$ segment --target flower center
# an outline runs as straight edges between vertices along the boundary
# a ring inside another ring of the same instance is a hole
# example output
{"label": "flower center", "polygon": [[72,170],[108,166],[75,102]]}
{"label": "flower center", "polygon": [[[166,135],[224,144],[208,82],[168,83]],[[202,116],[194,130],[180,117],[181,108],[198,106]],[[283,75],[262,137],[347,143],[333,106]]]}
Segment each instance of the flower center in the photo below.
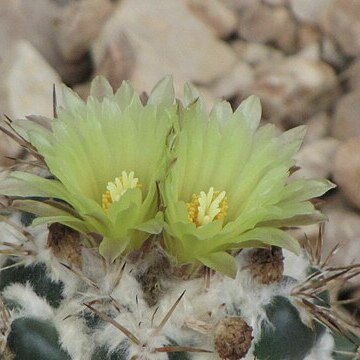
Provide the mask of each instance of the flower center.
{"label": "flower center", "polygon": [[125,194],[127,190],[143,186],[138,183],[139,179],[134,177],[134,173],[132,170],[129,174],[123,170],[121,176],[115,178],[114,182],[108,182],[107,186],[107,190],[102,196],[102,206],[105,212],[107,212],[111,204],[120,200],[121,197]]}
{"label": "flower center", "polygon": [[228,205],[225,191],[214,191],[214,187],[210,187],[208,193],[201,191],[199,195],[193,194],[192,199],[187,205],[188,217],[189,221],[193,223],[198,227],[209,223],[215,220],[222,220],[225,218],[228,207]]}

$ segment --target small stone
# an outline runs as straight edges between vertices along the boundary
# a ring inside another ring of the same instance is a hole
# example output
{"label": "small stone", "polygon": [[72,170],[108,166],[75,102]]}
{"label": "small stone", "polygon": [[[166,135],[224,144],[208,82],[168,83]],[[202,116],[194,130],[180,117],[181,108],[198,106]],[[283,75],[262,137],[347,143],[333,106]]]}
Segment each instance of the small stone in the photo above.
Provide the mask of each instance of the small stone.
{"label": "small stone", "polygon": [[333,0],[289,0],[290,6],[295,16],[298,20],[302,22],[306,22],[316,24],[318,24],[322,14],[324,10],[328,7],[330,7]]}
{"label": "small stone", "polygon": [[[24,39],[15,43],[8,55],[11,56],[12,61],[0,65],[2,69],[2,75],[0,85],[0,103],[1,111],[13,119],[23,118],[27,115],[34,114],[41,114],[48,117],[52,117],[53,113],[52,104],[52,98],[53,84],[58,85],[62,82],[58,75],[31,44]],[[4,156],[17,157],[21,150],[17,143],[1,132],[0,135],[0,151],[3,156],[0,162],[0,165],[9,165],[9,162]]]}
{"label": "small stone", "polygon": [[282,37],[287,32],[286,36],[296,36],[292,29],[289,30],[289,23],[293,23],[288,10],[284,7],[271,7],[262,5],[256,8],[251,8],[244,11],[239,14],[239,27],[238,31],[240,36],[246,40],[252,42],[259,42],[263,43],[277,40]]}
{"label": "small stone", "polygon": [[14,50],[13,61],[6,75],[3,75],[3,84],[7,93],[8,101],[8,105],[6,111],[10,117],[18,118],[22,118],[27,115],[36,114],[41,114],[47,117],[52,117],[53,113],[52,100],[53,84],[57,85],[61,85],[61,80],[58,75],[44,59],[41,55],[28,41],[23,40],[18,42]]}
{"label": "small stone", "polygon": [[267,4],[273,6],[286,6],[288,1],[289,0],[263,0],[265,4]]}
{"label": "small stone", "polygon": [[[340,245],[336,252],[330,259],[329,264],[333,266],[347,266],[350,264],[360,262],[360,240],[359,236],[360,232],[360,214],[349,207],[347,203],[346,205],[343,198],[339,196],[335,201],[329,201],[323,209],[324,213],[328,216],[329,220],[325,223],[323,250],[322,251],[324,260],[328,256],[329,252],[338,244]],[[359,283],[360,279],[357,277],[353,280]]]}
{"label": "small stone", "polygon": [[232,46],[238,56],[240,60],[244,61],[250,65],[255,66],[268,62],[273,63],[281,60],[285,57],[282,52],[270,46],[258,43],[246,42],[247,41],[238,40],[234,42],[233,41]]}
{"label": "small stone", "polygon": [[268,118],[274,123],[278,123],[286,120],[290,126],[292,126],[303,123],[308,117],[317,112],[326,109],[331,106],[337,97],[338,91],[338,81],[334,70],[324,62],[308,59],[298,56],[292,56],[273,64],[265,64],[256,68],[254,85],[250,92],[259,96],[262,102],[264,116]]}
{"label": "small stone", "polygon": [[249,261],[248,269],[256,281],[262,284],[267,285],[277,282],[282,281],[284,268],[282,249],[277,247],[272,247],[269,249],[254,249],[250,251],[248,255]]}
{"label": "small stone", "polygon": [[300,48],[304,48],[310,45],[316,44],[320,42],[322,35],[318,27],[315,26],[310,24],[303,24],[299,27],[298,38],[298,44]]}
{"label": "small stone", "polygon": [[303,146],[313,143],[327,136],[329,131],[330,122],[330,118],[328,114],[325,111],[314,114],[306,123],[307,127],[307,131],[303,144]]}
{"label": "small stone", "polygon": [[[292,54],[297,51],[297,25],[288,10],[284,7],[279,7],[279,9],[283,9],[283,24],[281,30],[274,40],[274,44],[281,50],[287,54]],[[279,14],[281,12],[278,10]]]}
{"label": "small stone", "polygon": [[350,89],[356,91],[360,89],[360,58],[356,58],[344,72],[343,75],[345,80],[347,81],[347,85],[348,85]]}
{"label": "small stone", "polygon": [[81,269],[81,250],[82,248],[80,240],[80,234],[74,230],[62,224],[58,223],[54,223],[49,226],[49,233],[47,243],[56,257],[66,262],[70,266]]}
{"label": "small stone", "polygon": [[252,340],[252,329],[244,320],[239,317],[226,317],[217,324],[215,330],[215,337],[214,341],[215,345],[215,349],[221,359],[228,360],[239,360],[246,356],[251,346]]}
{"label": "small stone", "polygon": [[339,145],[339,140],[330,137],[326,137],[316,141],[304,145],[295,157],[296,159],[296,165],[301,168],[292,175],[293,179],[308,178],[312,179],[315,178],[329,178],[333,170],[333,159]]}
{"label": "small stone", "polygon": [[0,57],[1,61],[1,67],[8,57],[7,54],[15,42],[20,39],[22,35],[22,31],[23,19],[19,7],[17,3],[12,1],[2,1],[0,9],[0,47],[1,53]]}
{"label": "small stone", "polygon": [[[321,23],[323,30],[331,37],[335,39],[344,53],[349,56],[356,56],[360,55],[360,2],[357,0],[331,0],[331,6],[327,6],[324,10]],[[310,1],[313,3],[317,3],[317,1]]]}
{"label": "small stone", "polygon": [[349,139],[347,142],[340,145],[335,155],[334,174],[335,183],[338,184],[340,189],[350,203],[357,208],[360,209],[360,156],[359,158],[360,150],[360,136]]}
{"label": "small stone", "polygon": [[261,2],[261,0],[222,0],[228,7],[239,12],[245,11],[251,9],[256,9],[260,6]]}
{"label": "small stone", "polygon": [[174,1],[154,0],[150,2],[139,0],[126,0],[120,2],[114,13],[105,26],[93,47],[94,60],[97,68],[104,60],[108,54],[108,48],[125,36],[133,50],[134,57],[133,68],[128,79],[137,87],[148,92],[154,84],[167,74],[174,74],[175,83],[185,79],[201,84],[207,84],[223,76],[227,70],[236,64],[236,56],[230,46],[216,38],[214,32],[193,14],[183,1]]}
{"label": "small stone", "polygon": [[321,55],[322,59],[332,66],[338,69],[342,69],[346,63],[346,59],[344,55],[342,54],[337,45],[332,39],[326,36],[323,36],[321,46],[322,53]]}
{"label": "small stone", "polygon": [[71,85],[83,81],[90,74],[92,65],[88,56],[78,60],[76,63],[68,62],[64,59],[59,48],[57,38],[58,25],[62,12],[66,10],[66,2],[62,2],[50,0],[18,0],[21,12],[24,18],[23,25],[23,37],[27,40],[35,47],[49,64],[60,76],[66,84]]}
{"label": "small stone", "polygon": [[59,48],[64,58],[68,61],[75,61],[84,57],[89,50],[91,43],[97,36],[106,20],[113,10],[115,6],[110,0],[81,0],[69,4],[61,14],[58,20],[56,35]]}
{"label": "small stone", "polygon": [[235,96],[243,93],[247,93],[249,88],[252,86],[254,79],[254,71],[249,65],[244,62],[238,62],[234,68],[218,80],[212,88],[212,92],[216,97],[221,98],[229,99]]}
{"label": "small stone", "polygon": [[359,90],[349,93],[341,97],[336,104],[335,112],[332,120],[331,127],[331,134],[335,137],[340,140],[347,140],[353,137],[360,136],[360,123],[359,119],[360,107],[360,88]]}
{"label": "small stone", "polygon": [[218,37],[223,38],[227,37],[232,33],[236,31],[237,23],[237,18],[234,12],[224,5],[221,1],[217,0],[210,0],[206,1],[200,0],[188,0],[187,3],[188,6],[197,17],[214,30]]}
{"label": "small stone", "polygon": [[313,61],[319,61],[321,58],[321,53],[320,44],[318,43],[313,43],[301,49],[302,50],[297,53],[297,56]]}
{"label": "small stone", "polygon": [[[96,70],[96,75],[101,75],[108,79],[109,82],[112,86],[115,89],[119,88],[123,80],[130,78],[135,65],[135,57],[134,48],[125,34],[119,34],[118,38],[108,44],[103,57],[98,62]],[[139,58],[142,54],[140,45],[137,49],[137,63],[139,62]],[[135,39],[133,38],[133,43],[135,43]],[[148,89],[148,87],[144,87],[143,89]]]}

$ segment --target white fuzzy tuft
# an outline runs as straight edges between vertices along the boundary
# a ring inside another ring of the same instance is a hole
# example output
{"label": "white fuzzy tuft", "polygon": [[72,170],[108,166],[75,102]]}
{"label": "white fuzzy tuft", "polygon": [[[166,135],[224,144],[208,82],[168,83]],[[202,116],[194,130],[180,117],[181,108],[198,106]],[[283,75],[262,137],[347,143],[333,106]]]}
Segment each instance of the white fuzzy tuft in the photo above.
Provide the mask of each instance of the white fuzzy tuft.
{"label": "white fuzzy tuft", "polygon": [[305,253],[303,251],[300,255],[296,255],[291,252],[284,249],[283,248],[284,264],[284,275],[289,276],[299,281],[301,281],[305,280],[308,275],[306,273],[309,266],[309,262]]}
{"label": "white fuzzy tuft", "polygon": [[53,310],[46,300],[36,295],[29,283],[25,285],[19,284],[14,284],[7,286],[4,290],[2,294],[5,299],[12,301],[18,304],[22,308],[16,312],[16,317],[33,317],[38,318],[43,320],[47,320],[52,319],[54,315]]}
{"label": "white fuzzy tuft", "polygon": [[307,357],[303,360],[331,360],[333,359],[332,354],[334,347],[334,340],[332,336],[327,332],[319,339],[319,340],[315,346],[313,348],[310,354],[306,356]]}

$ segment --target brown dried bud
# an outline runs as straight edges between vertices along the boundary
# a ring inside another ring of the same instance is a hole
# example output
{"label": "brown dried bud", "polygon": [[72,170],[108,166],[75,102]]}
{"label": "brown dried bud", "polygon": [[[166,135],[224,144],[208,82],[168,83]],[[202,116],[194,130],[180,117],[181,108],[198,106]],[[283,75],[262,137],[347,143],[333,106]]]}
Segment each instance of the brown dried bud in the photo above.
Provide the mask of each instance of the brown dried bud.
{"label": "brown dried bud", "polygon": [[215,329],[215,337],[214,341],[215,345],[215,349],[221,359],[228,360],[239,360],[243,358],[248,352],[251,346],[252,338],[252,329],[244,320],[239,317],[227,317],[218,323]]}
{"label": "brown dried bud", "polygon": [[58,223],[54,223],[49,226],[49,232],[47,244],[52,250],[55,256],[63,260],[71,266],[74,266],[80,269],[81,267],[81,249],[80,234],[74,230],[62,224]]}
{"label": "brown dried bud", "polygon": [[269,249],[254,249],[249,255],[249,259],[250,263],[248,268],[255,279],[261,284],[268,285],[275,282],[279,282],[282,280],[284,268],[283,259],[282,249],[277,247],[272,247]]}

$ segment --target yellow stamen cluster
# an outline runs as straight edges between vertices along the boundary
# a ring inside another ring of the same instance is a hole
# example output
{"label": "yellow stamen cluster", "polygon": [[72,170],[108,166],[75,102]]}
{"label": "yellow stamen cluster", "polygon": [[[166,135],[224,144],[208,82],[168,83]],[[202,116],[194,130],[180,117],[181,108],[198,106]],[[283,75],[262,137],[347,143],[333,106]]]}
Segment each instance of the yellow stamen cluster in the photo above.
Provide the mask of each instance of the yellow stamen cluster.
{"label": "yellow stamen cluster", "polygon": [[227,214],[228,205],[225,191],[215,191],[212,186],[207,193],[201,191],[199,195],[193,194],[190,202],[185,205],[187,205],[188,217],[189,221],[193,223],[198,227],[209,223],[215,220],[223,220]]}
{"label": "yellow stamen cluster", "polygon": [[132,170],[129,174],[123,170],[121,176],[115,178],[114,182],[108,182],[107,186],[107,190],[102,196],[102,206],[105,212],[107,212],[111,204],[120,200],[121,196],[123,196],[127,190],[143,186],[138,183],[139,179],[134,177],[134,173]]}

